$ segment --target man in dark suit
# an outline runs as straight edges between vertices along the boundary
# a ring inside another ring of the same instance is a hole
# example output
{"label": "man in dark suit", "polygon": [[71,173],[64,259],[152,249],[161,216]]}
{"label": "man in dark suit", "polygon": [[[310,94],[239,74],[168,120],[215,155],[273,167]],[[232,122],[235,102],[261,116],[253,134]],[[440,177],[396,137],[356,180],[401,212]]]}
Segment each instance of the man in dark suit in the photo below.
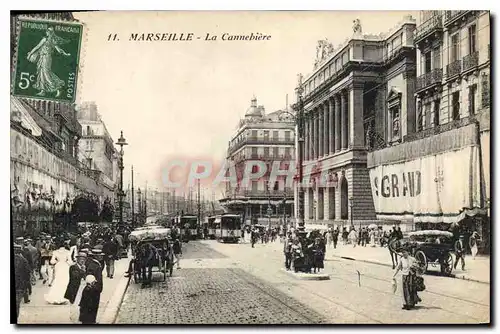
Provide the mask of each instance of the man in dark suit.
{"label": "man in dark suit", "polygon": [[465,270],[465,261],[464,257],[465,257],[466,246],[464,240],[464,236],[460,235],[459,239],[455,243],[455,248],[456,258],[454,266],[455,270],[460,259],[461,261],[462,270]]}
{"label": "man in dark suit", "polygon": [[76,257],[76,264],[73,264],[69,269],[69,278],[70,276],[69,282],[67,286],[66,292],[64,297],[69,300],[72,305],[74,303],[82,280],[85,279],[86,273],[86,269],[85,264],[87,260],[87,254],[81,251]]}
{"label": "man in dark suit", "polygon": [[21,300],[24,296],[26,303],[26,298],[27,286],[31,285],[30,278],[30,268],[27,261],[22,254],[22,246],[18,244],[14,244],[14,269],[15,279],[16,301],[16,317],[19,318],[19,313]]}
{"label": "man in dark suit", "polygon": [[103,281],[102,272],[103,268],[101,264],[102,258],[102,251],[98,249],[93,249],[89,254],[85,265],[86,267],[86,275],[93,275],[96,279],[95,287],[100,291],[98,292],[102,292],[103,286]]}

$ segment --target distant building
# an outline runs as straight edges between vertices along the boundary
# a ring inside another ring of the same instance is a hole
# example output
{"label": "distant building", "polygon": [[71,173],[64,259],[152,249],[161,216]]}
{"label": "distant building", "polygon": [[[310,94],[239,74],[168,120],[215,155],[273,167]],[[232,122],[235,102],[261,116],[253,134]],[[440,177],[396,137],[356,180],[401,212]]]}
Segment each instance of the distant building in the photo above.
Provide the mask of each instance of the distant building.
{"label": "distant building", "polygon": [[[477,230],[484,242],[483,248],[489,248],[490,228],[490,118],[491,98],[490,17],[488,11],[422,11],[420,21],[415,32],[414,41],[417,47],[417,77],[415,89],[416,113],[399,113],[397,140],[389,140],[395,131],[395,119],[391,108],[387,115],[393,121],[384,124],[384,132],[388,134],[389,147],[380,147],[368,155],[368,165],[372,181],[375,206],[379,218],[401,221],[420,229],[447,229],[458,225],[457,233],[467,234]],[[407,100],[413,100],[409,94]]]}
{"label": "distant building", "polygon": [[[367,167],[367,151],[374,147],[383,147],[390,143],[399,141],[406,131],[406,124],[401,124],[396,121],[403,117],[414,120],[415,114],[414,88],[415,76],[415,51],[413,38],[416,22],[410,15],[388,32],[375,35],[363,34],[360,20],[354,20],[353,33],[343,44],[335,47],[326,39],[318,42],[316,59],[313,72],[306,76],[302,83],[305,114],[304,161],[304,180],[310,180],[309,186],[305,189],[304,208],[306,228],[319,228],[328,226],[349,227],[351,219],[356,227],[378,222],[371,192],[369,173]],[[325,177],[329,183],[321,182],[320,176]]]}
{"label": "distant building", "polygon": [[[235,135],[231,138],[227,152],[227,160],[235,164],[238,180],[238,186],[234,188],[227,184],[225,197],[219,201],[228,211],[243,214],[247,223],[251,221],[256,222],[268,223],[270,216],[273,223],[279,223],[283,216],[293,217],[293,188],[286,186],[284,178],[278,178],[274,184],[269,184],[269,175],[273,162],[279,161],[281,169],[288,169],[295,159],[294,149],[295,137],[295,124],[293,118],[285,111],[277,111],[266,114],[264,107],[257,104],[255,96],[245,114],[245,118],[241,120]],[[268,174],[258,180],[253,180],[248,187],[240,183],[243,177],[245,162],[249,160],[260,160],[267,164]]]}
{"label": "distant building", "polygon": [[82,104],[78,107],[77,116],[78,121],[81,125],[81,131],[79,143],[79,153],[78,158],[81,164],[92,170],[100,170],[103,174],[103,180],[112,191],[119,181],[119,172],[118,165],[119,153],[116,149],[113,140],[100,116],[97,109],[97,105],[93,102],[87,102]]}

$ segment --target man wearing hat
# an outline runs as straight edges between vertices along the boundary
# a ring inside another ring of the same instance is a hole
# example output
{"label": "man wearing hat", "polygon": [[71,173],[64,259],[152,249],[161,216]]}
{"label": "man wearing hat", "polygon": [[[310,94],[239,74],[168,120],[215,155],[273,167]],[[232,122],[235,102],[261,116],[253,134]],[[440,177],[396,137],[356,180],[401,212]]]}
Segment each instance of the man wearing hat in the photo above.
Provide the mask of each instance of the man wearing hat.
{"label": "man wearing hat", "polygon": [[103,288],[102,274],[103,266],[101,265],[102,259],[102,251],[98,249],[94,249],[89,253],[85,264],[86,268],[86,275],[93,275],[96,279],[96,286],[101,293]]}
{"label": "man wearing hat", "polygon": [[464,235],[460,235],[458,240],[455,243],[455,248],[456,258],[454,266],[455,270],[460,259],[461,263],[462,271],[466,270],[465,269],[465,260],[464,258],[466,250],[466,246],[464,240]]}
{"label": "man wearing hat", "polygon": [[33,263],[33,259],[28,249],[24,246],[25,240],[23,237],[17,237],[15,242],[18,247],[16,248],[20,249],[20,254],[27,260],[30,275],[29,276],[29,284],[26,285],[25,290],[26,288],[24,299],[25,303],[29,303],[30,302],[29,297],[32,293],[31,280],[31,276],[34,268]]}
{"label": "man wearing hat", "polygon": [[68,283],[64,298],[68,299],[72,305],[74,303],[82,280],[85,278],[86,273],[86,269],[85,264],[87,260],[87,253],[79,252],[76,257],[76,263],[70,266],[69,271],[69,283]]}
{"label": "man wearing hat", "polygon": [[32,239],[26,239],[24,242],[25,249],[29,255],[31,259],[32,263],[32,281],[35,282],[36,278],[35,273],[40,270],[37,270],[41,267],[39,266],[40,260],[40,253],[36,247],[34,247],[32,243],[33,243]]}
{"label": "man wearing hat", "polygon": [[15,279],[16,301],[16,317],[19,318],[19,312],[20,308],[21,298],[25,297],[24,298],[25,303],[29,302],[27,291],[27,286],[31,286],[30,279],[30,268],[27,261],[22,254],[22,246],[18,244],[14,244],[14,267]]}

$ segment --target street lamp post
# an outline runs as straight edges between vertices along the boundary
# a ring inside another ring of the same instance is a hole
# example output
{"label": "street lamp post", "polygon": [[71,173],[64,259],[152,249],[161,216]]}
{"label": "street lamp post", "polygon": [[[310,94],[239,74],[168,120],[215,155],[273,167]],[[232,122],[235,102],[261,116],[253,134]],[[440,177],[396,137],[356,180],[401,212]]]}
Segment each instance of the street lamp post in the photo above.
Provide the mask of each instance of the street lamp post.
{"label": "street lamp post", "polygon": [[141,191],[139,187],[137,191],[138,201],[138,219],[138,223],[142,221],[142,214],[141,197]]}
{"label": "street lamp post", "polygon": [[304,110],[302,78],[302,74],[299,74],[299,79],[298,86],[296,90],[298,101],[293,108],[296,110],[296,116],[295,118],[297,126],[298,138],[298,150],[297,154],[298,166],[298,212],[297,231],[302,237],[305,233],[305,225],[304,216],[305,212],[304,203],[303,175],[303,161],[304,139]]}
{"label": "street lamp post", "polygon": [[123,131],[121,131],[121,135],[116,144],[116,145],[120,146],[120,153],[119,151],[120,157],[119,163],[120,175],[120,184],[118,196],[119,198],[119,226],[123,226],[124,222],[123,221],[123,198],[125,195],[123,189],[123,171],[124,167],[123,158],[124,155],[123,146],[128,145],[128,144],[123,136]]}
{"label": "street lamp post", "polygon": [[[355,227],[353,225],[353,208],[354,204],[353,197],[351,197],[349,198],[350,214],[350,218],[351,228]],[[360,226],[361,228],[361,224],[360,222]]]}

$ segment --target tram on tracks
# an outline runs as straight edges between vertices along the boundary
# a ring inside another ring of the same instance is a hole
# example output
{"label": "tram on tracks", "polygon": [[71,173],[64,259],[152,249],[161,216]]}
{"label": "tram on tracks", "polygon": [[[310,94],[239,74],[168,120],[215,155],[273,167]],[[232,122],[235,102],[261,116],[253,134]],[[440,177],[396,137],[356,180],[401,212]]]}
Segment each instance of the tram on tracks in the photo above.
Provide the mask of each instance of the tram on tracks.
{"label": "tram on tracks", "polygon": [[207,227],[208,233],[206,237],[209,239],[216,239],[216,226],[215,221],[217,217],[215,216],[211,216],[209,217],[208,218]]}
{"label": "tram on tracks", "polygon": [[198,217],[195,215],[184,214],[186,215],[181,215],[179,220],[180,224],[181,234],[182,235],[184,240],[187,241],[192,240],[196,240],[198,235]]}
{"label": "tram on tracks", "polygon": [[234,214],[224,214],[215,216],[214,222],[215,238],[220,242],[226,243],[227,242],[238,243],[241,237],[242,220],[240,215]]}

